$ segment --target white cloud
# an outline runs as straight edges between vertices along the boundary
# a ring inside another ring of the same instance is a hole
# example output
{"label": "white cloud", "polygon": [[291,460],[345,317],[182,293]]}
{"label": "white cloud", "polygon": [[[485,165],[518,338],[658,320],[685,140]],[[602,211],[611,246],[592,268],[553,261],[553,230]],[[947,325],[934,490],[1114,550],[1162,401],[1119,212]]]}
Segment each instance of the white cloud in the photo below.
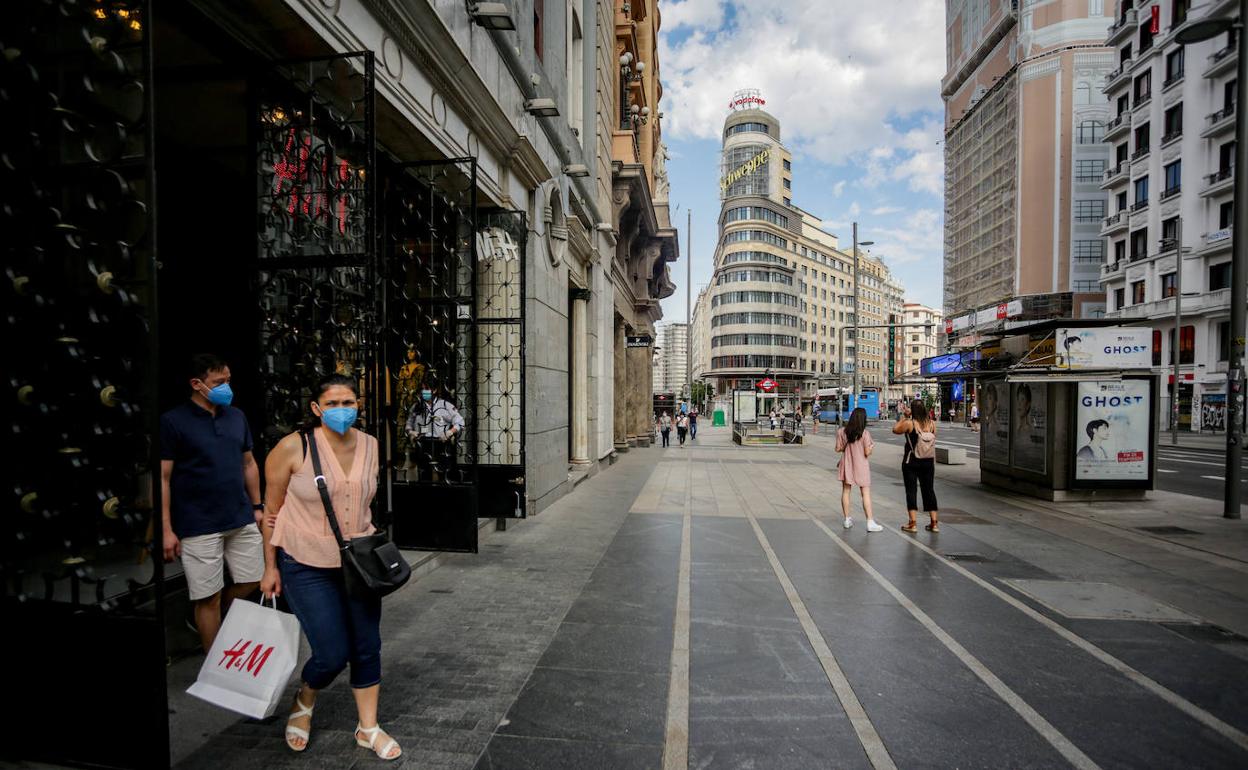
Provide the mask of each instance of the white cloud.
{"label": "white cloud", "polygon": [[[795,152],[831,164],[853,163],[864,170],[857,183],[873,188],[887,181],[903,181],[912,191],[939,195],[942,189],[941,110],[939,82],[944,70],[944,4],[939,0],[914,0],[860,3],[849,0],[773,0],[769,2],[688,0],[663,4],[663,36],[660,47],[660,72],[664,86],[665,129],[675,137],[718,139],[732,92],[740,88],[759,87],[770,111],[781,121],[783,141]],[[678,30],[679,44],[671,46],[669,36]],[[845,183],[839,181],[832,192],[839,196]]]}
{"label": "white cloud", "polygon": [[846,185],[846,181],[842,180],[836,183],[833,188],[833,195],[836,197],[840,197],[842,194]]}
{"label": "white cloud", "polygon": [[[900,226],[872,227],[871,234],[876,243],[872,250],[892,267],[909,264],[932,261],[939,263],[943,258],[943,215],[938,209],[916,209],[904,219]],[[894,270],[904,285],[913,290],[913,281],[907,282],[904,270]]]}
{"label": "white cloud", "polygon": [[879,206],[870,210],[870,214],[874,216],[883,216],[898,213],[904,210],[902,207],[894,206]]}
{"label": "white cloud", "polygon": [[699,29],[716,29],[723,23],[726,0],[683,0],[683,2],[665,2],[661,8],[663,32],[670,33],[684,27]]}

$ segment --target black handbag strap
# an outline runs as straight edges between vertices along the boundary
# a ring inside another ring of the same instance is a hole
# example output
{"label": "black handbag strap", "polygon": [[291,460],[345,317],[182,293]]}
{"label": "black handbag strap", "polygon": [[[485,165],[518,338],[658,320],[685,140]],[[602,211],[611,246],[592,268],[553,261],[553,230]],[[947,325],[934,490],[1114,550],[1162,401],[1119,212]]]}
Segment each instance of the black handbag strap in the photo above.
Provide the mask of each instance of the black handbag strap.
{"label": "black handbag strap", "polygon": [[328,518],[330,526],[341,550],[347,550],[348,546],[342,535],[334,512],[325,477],[323,473],[319,452],[315,435],[310,432],[306,433],[301,431],[301,436],[310,450],[315,478],[315,482]]}

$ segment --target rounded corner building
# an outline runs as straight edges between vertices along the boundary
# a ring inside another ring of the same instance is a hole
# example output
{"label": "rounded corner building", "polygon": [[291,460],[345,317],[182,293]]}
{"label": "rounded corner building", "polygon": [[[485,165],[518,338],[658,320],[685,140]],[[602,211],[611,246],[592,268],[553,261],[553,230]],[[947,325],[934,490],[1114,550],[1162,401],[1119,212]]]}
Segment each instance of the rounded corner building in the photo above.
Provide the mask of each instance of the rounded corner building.
{"label": "rounded corner building", "polygon": [[766,103],[754,89],[736,92],[723,131],[720,183],[721,208],[713,276],[709,292],[711,309],[708,377],[716,379],[716,391],[723,394],[735,389],[753,389],[761,379],[770,375],[779,385],[773,393],[794,407],[802,401],[801,385],[814,377],[799,366],[799,282],[794,251],[802,232],[802,212],[791,206],[791,155],[780,142],[780,122],[761,107]]}

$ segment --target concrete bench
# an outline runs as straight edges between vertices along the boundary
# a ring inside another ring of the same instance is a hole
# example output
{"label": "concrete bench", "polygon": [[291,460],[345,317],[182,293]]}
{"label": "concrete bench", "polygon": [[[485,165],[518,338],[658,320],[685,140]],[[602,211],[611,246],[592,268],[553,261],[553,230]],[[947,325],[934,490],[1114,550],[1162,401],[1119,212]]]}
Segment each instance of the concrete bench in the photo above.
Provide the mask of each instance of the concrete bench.
{"label": "concrete bench", "polygon": [[958,447],[951,447],[937,446],[935,449],[935,459],[937,463],[953,465],[956,464],[967,464],[967,454],[966,449]]}

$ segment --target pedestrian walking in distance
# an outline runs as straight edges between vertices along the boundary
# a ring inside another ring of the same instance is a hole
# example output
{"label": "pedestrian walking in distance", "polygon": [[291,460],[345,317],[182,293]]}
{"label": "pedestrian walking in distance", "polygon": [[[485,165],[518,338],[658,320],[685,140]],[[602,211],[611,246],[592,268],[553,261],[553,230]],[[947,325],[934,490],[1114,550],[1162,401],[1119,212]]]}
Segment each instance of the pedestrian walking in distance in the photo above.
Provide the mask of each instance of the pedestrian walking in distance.
{"label": "pedestrian walking in distance", "polygon": [[939,532],[937,499],[934,490],[934,474],[936,425],[921,400],[915,400],[909,407],[904,409],[902,416],[893,427],[893,433],[905,436],[905,446],[903,453],[902,475],[906,493],[908,521],[901,529],[907,532],[915,532],[918,507],[916,496],[916,487],[921,489],[924,509],[931,519],[924,529],[933,532]]}
{"label": "pedestrian walking in distance", "polygon": [[374,533],[370,510],[377,487],[379,455],[377,438],[353,428],[358,414],[358,394],[352,378],[334,374],[318,382],[310,408],[318,425],[310,431],[291,433],[278,442],[266,461],[266,497],[269,513],[264,521],[265,568],[260,590],[267,596],[284,593],[310,643],[311,655],[302,671],[302,682],[287,722],[284,740],[294,752],[308,747],[313,709],[319,691],[326,687],[350,664],[350,682],[359,716],[353,740],[386,761],[401,756],[399,744],[379,728],[377,716],[381,676],[380,597],[361,599],[347,593],[338,544],[329,526],[307,443],[315,440],[333,509],[344,540]]}
{"label": "pedestrian walking in distance", "polygon": [[866,429],[867,415],[865,408],[854,408],[846,425],[838,430],[836,438],[836,451],[842,454],[838,467],[838,477],[842,484],[841,501],[843,516],[843,528],[848,529],[854,525],[850,513],[852,486],[859,487],[868,532],[882,531],[883,527],[874,520],[870,493],[871,479],[869,459],[874,447],[873,439]]}
{"label": "pedestrian walking in distance", "polygon": [[691,441],[696,439],[697,429],[698,411],[696,408],[692,408],[689,413],[689,436]]}
{"label": "pedestrian walking in distance", "polygon": [[678,417],[677,424],[677,428],[679,444],[683,447],[684,445],[689,426],[689,418],[687,414],[682,414]]}
{"label": "pedestrian walking in distance", "polygon": [[659,418],[659,430],[662,442],[662,447],[666,448],[670,446],[670,434],[672,427],[672,419],[669,412],[664,411]]}
{"label": "pedestrian walking in distance", "polygon": [[[252,436],[244,412],[232,406],[231,372],[225,361],[211,354],[193,355],[187,373],[191,392],[190,399],[160,416],[163,552],[166,563],[181,557],[196,628],[205,652],[209,652],[231,601],[253,594],[264,572],[263,543],[257,524],[261,517],[260,470],[252,454]],[[225,588],[224,570],[227,565],[233,584]]]}

